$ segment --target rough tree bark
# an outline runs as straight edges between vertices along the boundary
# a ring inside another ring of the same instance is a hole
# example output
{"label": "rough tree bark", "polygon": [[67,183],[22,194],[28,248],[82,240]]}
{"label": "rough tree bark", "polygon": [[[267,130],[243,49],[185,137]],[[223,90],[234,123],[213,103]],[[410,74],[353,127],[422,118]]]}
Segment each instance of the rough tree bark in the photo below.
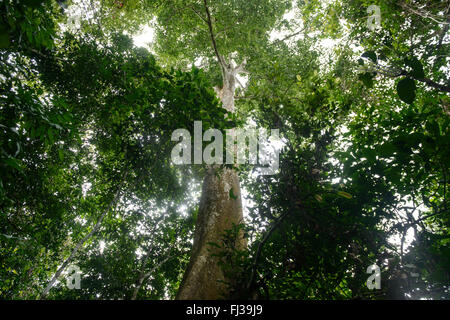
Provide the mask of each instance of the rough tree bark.
{"label": "rough tree bark", "polygon": [[[226,230],[231,228],[233,223],[238,224],[242,222],[242,210],[240,190],[238,177],[235,171],[231,169],[226,169],[218,178],[213,172],[213,167],[204,179],[203,187],[194,239],[194,243],[189,264],[177,295],[176,299],[198,299],[203,300],[227,298],[227,286],[221,281],[227,281],[231,279],[225,279],[221,269],[217,262],[217,257],[210,256],[217,252],[218,248],[208,245],[209,242],[220,243],[222,233]],[[246,245],[241,236],[235,245],[241,248]],[[231,187],[237,199],[230,199],[229,191]]]}
{"label": "rough tree bark", "polygon": [[[233,224],[237,225],[243,222],[242,204],[239,180],[237,173],[234,169],[222,169],[217,175],[214,167],[209,167],[204,179],[194,237],[194,241],[189,264],[175,299],[199,299],[204,300],[228,298],[229,292],[223,281],[230,281],[226,279],[218,263],[217,257],[211,256],[220,249],[207,245],[211,242],[220,244],[224,231],[232,228]],[[227,64],[218,51],[214,36],[210,15],[206,0],[204,0],[207,21],[214,50],[222,70],[223,86],[218,94],[224,108],[234,113],[234,98],[236,83],[236,75],[244,70],[245,61],[235,68],[230,60]],[[246,246],[246,242],[242,234],[239,234],[235,247],[241,249]],[[231,188],[234,197],[229,197]]]}

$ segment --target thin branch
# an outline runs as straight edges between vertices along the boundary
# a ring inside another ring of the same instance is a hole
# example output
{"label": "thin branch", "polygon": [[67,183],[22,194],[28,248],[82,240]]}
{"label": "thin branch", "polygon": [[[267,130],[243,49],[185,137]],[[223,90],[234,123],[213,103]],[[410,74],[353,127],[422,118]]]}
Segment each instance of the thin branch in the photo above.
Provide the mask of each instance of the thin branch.
{"label": "thin branch", "polygon": [[212,43],[216,56],[218,59],[219,63],[224,71],[226,68],[226,63],[222,56],[220,54],[218,50],[214,34],[209,9],[207,4],[207,0],[204,0],[205,12],[206,10],[207,17],[207,21],[206,21],[208,25]]}
{"label": "thin branch", "polygon": [[[441,49],[444,38],[446,36],[450,26],[450,14],[449,16],[450,9],[450,5],[449,5],[446,12],[447,18],[446,22],[448,23],[446,24],[445,24],[440,33],[440,35],[438,43],[436,47],[436,51],[438,54],[440,49]],[[433,67],[436,67],[440,60],[447,56],[445,55],[441,55],[436,57]]]}
{"label": "thin branch", "polygon": [[8,239],[17,239],[21,241],[27,241],[31,239],[23,238],[19,237],[5,234],[1,233],[0,235],[1,235]]}
{"label": "thin branch", "polygon": [[47,55],[37,50],[32,48],[28,48],[28,50],[44,58],[50,59],[48,58],[53,58],[59,61],[66,62],[65,60],[61,58],[54,55],[53,56]]}
{"label": "thin branch", "polygon": [[235,78],[239,86],[241,86],[241,88],[245,88],[244,87],[237,77]]}
{"label": "thin branch", "polygon": [[202,15],[201,17],[201,15],[193,6],[188,7],[203,21],[208,24],[207,18],[206,20]]}
{"label": "thin branch", "polygon": [[[446,21],[445,16],[443,17],[437,16],[425,11],[419,11],[412,8],[407,5],[407,4],[403,2],[399,5],[404,9],[423,18],[427,18],[439,24],[444,24],[448,25],[449,23],[450,22]],[[437,17],[442,18],[444,18],[444,21],[437,20]]]}
{"label": "thin branch", "polygon": [[77,245],[72,251],[70,255],[63,263],[58,269],[54,275],[45,289],[40,296],[39,299],[45,298],[56,281],[62,273],[72,260],[79,250],[85,243],[98,229],[107,213],[115,206],[119,198],[123,183],[124,183],[126,178],[124,178],[117,191],[114,197],[101,215],[99,219],[95,225],[92,229]]}
{"label": "thin branch", "polygon": [[296,36],[305,31],[305,28],[302,28],[302,29],[292,34],[288,35],[278,41],[282,42],[285,41],[291,38]]}
{"label": "thin branch", "polygon": [[415,80],[426,83],[429,86],[439,90],[440,91],[442,91],[450,93],[450,86],[443,85],[435,82],[428,78],[417,78],[410,75],[407,76]]}
{"label": "thin branch", "polygon": [[440,84],[426,77],[420,78],[414,76],[410,73],[403,69],[397,70],[391,70],[383,67],[377,64],[373,64],[375,68],[376,69],[371,71],[387,76],[394,78],[401,77],[399,76],[404,76],[415,80],[421,82],[425,83],[430,87],[437,89],[437,90],[450,93],[450,86]]}
{"label": "thin branch", "polygon": [[133,293],[131,300],[136,300],[137,295],[145,279],[146,279],[160,267],[167,261],[174,256],[174,254],[170,254],[155,266],[149,271],[147,273],[143,274],[142,272],[139,278],[138,283]]}
{"label": "thin branch", "polygon": [[270,228],[265,235],[261,241],[258,246],[252,266],[252,269],[249,281],[247,285],[247,289],[251,289],[250,288],[254,280],[256,269],[260,255],[261,255],[262,248],[263,246],[267,241],[271,235],[275,230],[281,223],[288,214],[290,212],[284,212]]}
{"label": "thin branch", "polygon": [[243,62],[234,69],[234,70],[236,74],[240,73],[244,73],[248,74],[249,73],[248,71],[244,69],[246,65],[247,61],[245,57],[243,61]]}
{"label": "thin branch", "polygon": [[[142,270],[138,278],[137,285],[133,294],[132,299],[133,300],[135,299],[138,292],[145,278],[145,274],[144,270],[148,260],[153,249],[155,244],[153,239],[153,241],[150,247],[147,251],[147,253],[142,264]],[[161,220],[162,221],[165,215],[166,214],[162,214],[157,220],[153,222],[153,226],[151,229],[147,228],[150,234],[153,234]],[[171,206],[170,205],[166,212],[167,213],[171,208]]]}

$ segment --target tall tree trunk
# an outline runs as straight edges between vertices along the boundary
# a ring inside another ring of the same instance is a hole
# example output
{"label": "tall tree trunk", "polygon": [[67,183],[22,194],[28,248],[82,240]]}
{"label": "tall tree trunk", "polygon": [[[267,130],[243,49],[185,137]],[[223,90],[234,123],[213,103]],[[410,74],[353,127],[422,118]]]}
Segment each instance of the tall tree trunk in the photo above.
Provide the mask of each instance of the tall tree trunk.
{"label": "tall tree trunk", "polygon": [[[217,167],[209,167],[204,179],[194,237],[194,241],[189,264],[175,299],[199,299],[203,300],[229,298],[228,286],[224,283],[232,279],[226,279],[218,263],[218,258],[212,255],[222,249],[209,245],[211,242],[221,244],[223,232],[232,228],[233,224],[237,225],[243,222],[242,204],[238,173],[233,169],[223,169],[216,174]],[[242,65],[236,68],[231,65],[223,66],[223,89],[218,93],[224,107],[229,111],[234,112],[234,100],[236,73],[242,70]],[[246,242],[241,232],[235,244],[236,248],[242,249],[246,246]]]}

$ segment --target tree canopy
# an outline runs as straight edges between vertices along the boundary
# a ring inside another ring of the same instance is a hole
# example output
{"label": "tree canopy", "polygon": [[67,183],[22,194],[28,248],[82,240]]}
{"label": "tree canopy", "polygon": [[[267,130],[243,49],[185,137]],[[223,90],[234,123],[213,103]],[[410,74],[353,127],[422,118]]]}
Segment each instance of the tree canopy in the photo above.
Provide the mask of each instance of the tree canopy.
{"label": "tree canopy", "polygon": [[[450,110],[449,47],[450,3],[425,0],[372,1],[202,0],[66,0],[5,0],[0,3],[0,295],[1,299],[174,299],[189,263],[199,207],[200,184],[209,166],[203,164],[177,165],[171,162],[172,132],[181,128],[194,132],[194,121],[202,121],[203,130],[241,128],[279,129],[282,145],[277,174],[261,176],[255,166],[248,164],[237,166],[244,198],[244,222],[223,233],[221,242],[211,243],[225,275],[234,280],[226,284],[232,294],[225,298],[260,299],[448,299],[450,279],[449,191],[450,173]],[[223,86],[223,66],[240,66],[233,113],[225,109],[216,92]],[[370,290],[366,284],[368,267],[375,264],[381,268],[381,289]],[[81,270],[81,289],[75,291],[66,285],[67,269],[74,264]],[[146,48],[134,46],[133,38],[145,26],[152,28],[153,40]],[[379,25],[370,28],[368,7],[374,4],[380,9]],[[247,240],[246,248],[236,248],[234,242],[241,231]]]}

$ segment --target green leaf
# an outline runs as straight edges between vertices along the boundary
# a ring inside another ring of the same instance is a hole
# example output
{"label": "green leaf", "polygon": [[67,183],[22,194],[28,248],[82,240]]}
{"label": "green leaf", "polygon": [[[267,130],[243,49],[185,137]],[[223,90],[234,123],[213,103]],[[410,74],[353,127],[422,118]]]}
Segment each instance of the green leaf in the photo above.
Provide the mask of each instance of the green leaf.
{"label": "green leaf", "polygon": [[359,79],[363,82],[366,87],[371,88],[373,87],[373,75],[371,73],[367,72],[363,74],[361,74],[359,75]]}
{"label": "green leaf", "polygon": [[33,38],[32,31],[28,26],[25,30],[26,35],[29,42],[29,43],[33,43]]}
{"label": "green leaf", "polygon": [[340,191],[338,191],[337,194],[345,198],[350,199],[352,198],[352,195],[346,192]]}
{"label": "green leaf", "polygon": [[49,144],[53,144],[55,141],[54,134],[53,136],[53,131],[50,127],[47,132],[49,140]]}
{"label": "green leaf", "polygon": [[373,51],[367,51],[362,54],[362,58],[363,57],[371,59],[375,64],[377,61],[377,56],[375,52]]}
{"label": "green leaf", "polygon": [[22,171],[22,169],[19,164],[18,165],[17,159],[11,158],[5,158],[7,159],[3,159],[3,162],[12,167],[20,171]]}
{"label": "green leaf", "polygon": [[439,125],[436,121],[430,120],[432,121],[427,121],[427,124],[426,122],[425,127],[429,133],[436,137],[436,138],[440,136],[440,130]]}
{"label": "green leaf", "polygon": [[391,157],[394,153],[396,150],[395,146],[390,142],[385,142],[387,143],[383,143],[378,149],[378,152],[381,157]]}
{"label": "green leaf", "polygon": [[218,243],[212,242],[207,242],[208,245],[215,247],[220,248],[220,245],[216,244]]}
{"label": "green leaf", "polygon": [[60,160],[63,161],[64,159],[64,153],[62,149],[58,149],[58,155]]}
{"label": "green leaf", "polygon": [[425,76],[422,64],[417,58],[414,57],[410,59],[405,59],[405,64],[413,69],[412,70],[410,73],[410,74],[412,77],[420,79],[425,77]]}
{"label": "green leaf", "polygon": [[230,198],[236,200],[237,198],[238,197],[234,195],[233,190],[234,189],[230,188],[229,193]]}
{"label": "green leaf", "polygon": [[23,2],[27,4],[26,5],[31,7],[33,8],[37,8],[46,0],[26,0]]}
{"label": "green leaf", "polygon": [[403,78],[405,79],[400,80],[397,85],[397,92],[401,100],[409,104],[410,104],[414,101],[415,97],[415,92],[416,88],[415,81],[411,79],[407,78]]}
{"label": "green leaf", "polygon": [[0,35],[0,48],[5,48],[9,47],[10,41],[9,35],[5,32],[3,34],[3,31]]}

